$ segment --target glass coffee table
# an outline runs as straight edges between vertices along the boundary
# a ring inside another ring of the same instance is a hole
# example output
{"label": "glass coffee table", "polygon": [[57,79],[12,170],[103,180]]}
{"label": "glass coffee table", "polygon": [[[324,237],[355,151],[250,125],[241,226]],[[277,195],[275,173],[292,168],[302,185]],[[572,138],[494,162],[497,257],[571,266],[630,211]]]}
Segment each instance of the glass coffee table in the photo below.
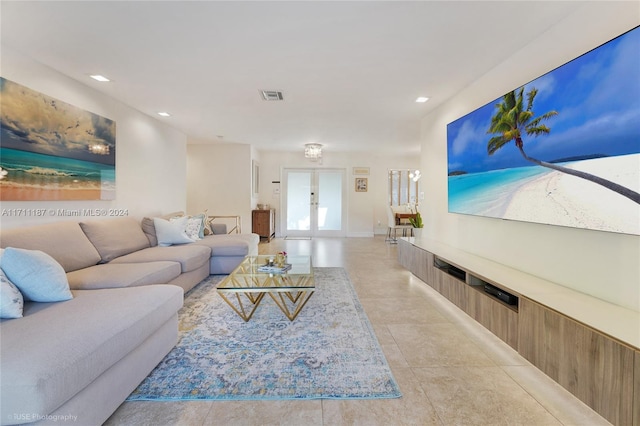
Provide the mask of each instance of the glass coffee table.
{"label": "glass coffee table", "polygon": [[274,255],[259,255],[257,256],[246,256],[239,266],[217,287],[217,291],[226,303],[245,321],[249,321],[266,294],[273,300],[291,322],[295,319],[315,291],[315,285],[312,265],[310,256],[299,256],[291,255],[287,256],[286,263],[292,265],[289,270],[282,272],[259,272],[258,268],[268,263],[269,259],[273,259]]}

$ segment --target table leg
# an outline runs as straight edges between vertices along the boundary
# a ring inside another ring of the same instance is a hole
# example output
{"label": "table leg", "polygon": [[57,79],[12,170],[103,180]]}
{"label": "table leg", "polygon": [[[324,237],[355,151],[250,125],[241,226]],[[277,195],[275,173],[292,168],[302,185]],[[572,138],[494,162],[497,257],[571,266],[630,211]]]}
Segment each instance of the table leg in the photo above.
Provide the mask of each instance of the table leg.
{"label": "table leg", "polygon": [[[289,320],[293,322],[314,292],[313,290],[309,291],[302,291],[296,292],[295,296],[289,292],[285,292],[269,293],[269,295],[274,301]],[[291,303],[287,303],[286,297]]]}
{"label": "table leg", "polygon": [[[233,297],[229,298],[222,292],[218,292],[223,299],[245,322],[249,321],[257,308],[264,297],[265,293],[258,293],[254,296],[256,293],[246,292],[235,292],[235,303],[232,302]],[[248,300],[246,308],[241,296],[245,296]]]}

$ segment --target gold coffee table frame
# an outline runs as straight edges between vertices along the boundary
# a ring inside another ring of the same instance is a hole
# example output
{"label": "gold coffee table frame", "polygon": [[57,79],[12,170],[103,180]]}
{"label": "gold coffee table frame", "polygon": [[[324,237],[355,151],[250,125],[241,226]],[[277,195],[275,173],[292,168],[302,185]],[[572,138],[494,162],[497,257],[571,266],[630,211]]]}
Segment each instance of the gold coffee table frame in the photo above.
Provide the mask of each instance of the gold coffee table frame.
{"label": "gold coffee table frame", "polygon": [[217,291],[223,299],[245,322],[249,321],[267,293],[291,322],[296,318],[315,290],[315,285],[311,260],[311,256],[288,256],[286,261],[292,265],[291,269],[282,273],[272,273],[258,272],[258,267],[266,264],[273,255],[261,255],[257,256],[246,256],[239,266],[217,287]]}

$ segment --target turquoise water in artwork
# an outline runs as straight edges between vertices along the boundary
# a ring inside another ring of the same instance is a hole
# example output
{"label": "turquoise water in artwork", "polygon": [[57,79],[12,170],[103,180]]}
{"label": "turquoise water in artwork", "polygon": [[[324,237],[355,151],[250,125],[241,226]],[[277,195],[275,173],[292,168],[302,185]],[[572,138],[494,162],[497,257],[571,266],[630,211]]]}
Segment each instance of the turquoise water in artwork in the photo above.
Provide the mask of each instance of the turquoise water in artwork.
{"label": "turquoise water in artwork", "polygon": [[115,189],[115,166],[68,158],[5,148],[0,148],[0,166],[8,172],[4,180],[19,185],[47,188],[63,189],[67,188],[80,189],[101,189],[106,190]]}
{"label": "turquoise water in artwork", "polygon": [[495,217],[502,217],[513,193],[521,186],[553,170],[539,166],[531,166],[476,173],[472,173],[448,177],[448,204],[450,212],[468,214],[480,214]]}

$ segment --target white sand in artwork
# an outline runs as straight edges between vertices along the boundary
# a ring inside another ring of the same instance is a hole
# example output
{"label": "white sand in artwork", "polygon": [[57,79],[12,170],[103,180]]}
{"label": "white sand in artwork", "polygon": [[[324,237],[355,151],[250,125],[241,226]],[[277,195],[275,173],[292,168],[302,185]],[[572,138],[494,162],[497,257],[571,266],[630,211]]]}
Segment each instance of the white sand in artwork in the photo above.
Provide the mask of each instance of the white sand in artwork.
{"label": "white sand in artwork", "polygon": [[[507,219],[539,222],[566,226],[579,227],[632,234],[640,234],[640,205],[617,193],[592,182],[556,170],[521,186],[511,198],[503,217]],[[640,193],[640,154],[630,155],[579,161],[568,164],[567,167],[593,174],[619,184]]]}

